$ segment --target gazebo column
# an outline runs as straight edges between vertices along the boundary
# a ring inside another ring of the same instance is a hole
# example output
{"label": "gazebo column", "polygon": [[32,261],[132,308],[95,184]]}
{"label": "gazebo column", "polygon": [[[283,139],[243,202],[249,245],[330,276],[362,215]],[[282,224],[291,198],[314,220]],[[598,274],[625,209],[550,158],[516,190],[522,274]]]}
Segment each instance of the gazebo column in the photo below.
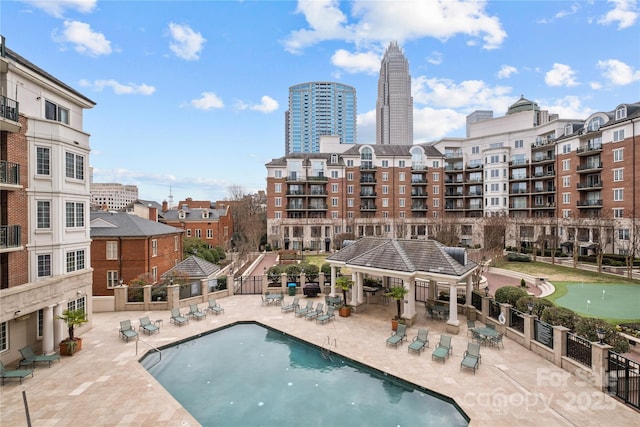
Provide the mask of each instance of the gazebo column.
{"label": "gazebo column", "polygon": [[360,299],[361,301],[363,292],[362,287],[362,273],[358,272],[352,274],[352,279],[354,283],[351,294],[351,301],[348,303],[353,307],[360,305],[358,301]]}
{"label": "gazebo column", "polygon": [[331,265],[330,276],[331,274],[330,281],[330,296],[335,298],[336,294],[335,284],[336,282],[336,267],[333,265]]}
{"label": "gazebo column", "polygon": [[466,280],[465,308],[464,306],[465,313],[467,320],[472,321],[476,321],[476,308],[472,305],[472,301],[473,285],[471,276],[468,276]]}
{"label": "gazebo column", "polygon": [[404,300],[404,304],[402,318],[406,320],[408,326],[412,326],[414,324],[416,316],[415,301],[415,291],[414,280],[403,280],[403,286],[409,290]]}
{"label": "gazebo column", "polygon": [[428,301],[433,301],[437,300],[437,283],[434,279],[429,281],[428,291],[428,295],[427,297]]}
{"label": "gazebo column", "polygon": [[457,335],[459,332],[460,326],[459,328],[460,323],[457,316],[457,285],[454,281],[453,283],[449,283],[449,318],[446,325],[446,329],[448,333]]}

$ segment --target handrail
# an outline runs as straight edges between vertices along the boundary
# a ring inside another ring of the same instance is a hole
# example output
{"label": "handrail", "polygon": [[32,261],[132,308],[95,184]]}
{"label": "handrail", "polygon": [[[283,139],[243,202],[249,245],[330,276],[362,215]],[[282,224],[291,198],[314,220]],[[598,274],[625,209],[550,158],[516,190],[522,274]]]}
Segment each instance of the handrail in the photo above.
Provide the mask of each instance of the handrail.
{"label": "handrail", "polygon": [[150,368],[161,362],[162,355],[162,351],[153,345],[146,341],[142,339],[138,338],[136,341],[136,357],[138,354],[138,342],[142,341],[144,343],[148,345],[153,350],[154,350],[159,353],[159,360],[155,363],[148,368]]}

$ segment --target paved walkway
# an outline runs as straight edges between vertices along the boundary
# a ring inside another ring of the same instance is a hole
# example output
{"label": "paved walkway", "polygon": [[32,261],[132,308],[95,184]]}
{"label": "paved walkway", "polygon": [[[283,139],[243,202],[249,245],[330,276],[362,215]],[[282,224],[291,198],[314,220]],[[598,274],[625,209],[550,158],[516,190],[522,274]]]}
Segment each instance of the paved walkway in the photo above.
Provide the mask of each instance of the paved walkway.
{"label": "paved walkway", "polygon": [[[476,373],[460,370],[460,362],[468,341],[466,326],[453,339],[453,354],[444,364],[431,360],[431,353],[445,327],[444,322],[424,318],[421,312],[417,324],[407,330],[410,338],[416,334],[418,326],[429,328],[430,348],[420,355],[408,354],[406,343],[395,349],[386,346],[385,341],[390,333],[390,321],[396,306],[370,305],[365,311],[321,325],[281,312],[277,306],[262,306],[259,295],[219,298],[226,312],[218,316],[210,315],[201,322],[193,320],[185,327],[169,324],[169,312],[134,312],[96,313],[93,317],[93,329],[79,334],[84,338],[83,349],[73,357],[64,357],[50,368],[38,367],[33,378],[26,379],[22,385],[12,382],[0,388],[0,421],[3,426],[26,426],[22,392],[26,392],[33,427],[77,425],[106,426],[194,426],[199,424],[139,365],[138,360],[150,345],[160,346],[240,320],[255,320],[318,345],[336,339],[336,351],[356,360],[449,396],[456,400],[470,417],[472,426],[572,426],[599,425],[638,426],[639,414],[506,338],[504,349],[482,348],[482,365]],[[138,317],[145,315],[164,321],[160,334],[142,337],[141,341],[125,343],[117,335],[120,320],[131,319],[136,326]],[[291,408],[291,425],[301,422],[306,408]]]}

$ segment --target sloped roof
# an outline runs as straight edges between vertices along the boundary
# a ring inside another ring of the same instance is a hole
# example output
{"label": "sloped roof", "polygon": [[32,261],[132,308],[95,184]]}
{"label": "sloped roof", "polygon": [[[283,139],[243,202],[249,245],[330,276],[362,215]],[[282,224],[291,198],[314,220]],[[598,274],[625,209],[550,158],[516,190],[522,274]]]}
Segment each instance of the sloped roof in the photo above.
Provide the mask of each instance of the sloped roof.
{"label": "sloped roof", "polygon": [[179,233],[183,233],[182,229],[170,226],[133,215],[128,213],[114,212],[90,212],[90,233],[91,237],[143,237],[163,235]]}
{"label": "sloped roof", "polygon": [[462,276],[475,269],[476,263],[467,259],[463,249],[447,247],[436,241],[431,240],[398,239],[362,238],[326,258],[329,261],[343,262],[348,266],[366,267],[406,273],[434,273],[453,276]]}
{"label": "sloped roof", "polygon": [[199,257],[192,255],[181,262],[160,276],[165,279],[172,276],[172,272],[179,272],[183,275],[187,275],[190,279],[199,278],[205,278],[214,275],[220,271],[220,267]]}
{"label": "sloped roof", "polygon": [[[218,209],[208,208],[188,208],[184,209],[178,208],[180,209],[173,209],[163,212],[163,218],[168,221],[181,219],[179,216],[181,210],[185,213],[185,220],[203,220],[207,221],[216,220],[223,216],[227,215],[227,208]],[[203,212],[207,212],[208,216],[205,218],[202,217]]]}

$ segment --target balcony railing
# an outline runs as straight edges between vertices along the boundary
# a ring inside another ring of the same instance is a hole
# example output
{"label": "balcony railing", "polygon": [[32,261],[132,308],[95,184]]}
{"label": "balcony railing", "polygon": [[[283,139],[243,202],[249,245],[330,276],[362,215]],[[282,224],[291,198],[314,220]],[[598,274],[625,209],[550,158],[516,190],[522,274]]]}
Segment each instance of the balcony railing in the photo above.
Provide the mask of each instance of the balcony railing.
{"label": "balcony railing", "polygon": [[577,206],[580,207],[601,207],[603,203],[604,202],[600,199],[601,200],[580,200],[577,202]]}
{"label": "balcony railing", "polygon": [[377,210],[377,207],[374,205],[361,205],[360,208],[361,211],[373,211]]}
{"label": "balcony railing", "polygon": [[577,166],[577,171],[583,171],[595,169],[600,169],[604,168],[602,162],[589,162],[589,163],[582,165]]}
{"label": "balcony railing", "polygon": [[552,155],[547,155],[545,156],[534,156],[533,160],[532,158],[532,163],[536,163],[555,160],[555,157]]}
{"label": "balcony railing", "polygon": [[16,101],[5,96],[0,96],[0,116],[4,118],[15,122],[19,122],[19,103]]}
{"label": "balcony railing", "polygon": [[595,144],[593,145],[585,145],[577,148],[576,152],[577,154],[590,153],[588,152],[602,151],[602,144]]}
{"label": "balcony railing", "polygon": [[594,183],[578,183],[577,185],[577,189],[581,190],[590,189],[598,189],[602,188],[602,182],[596,182]]}
{"label": "balcony railing", "polygon": [[6,249],[20,247],[21,245],[21,225],[5,225],[0,227],[0,249]]}
{"label": "balcony railing", "polygon": [[19,164],[2,160],[0,163],[0,184],[16,185],[20,185],[20,166]]}
{"label": "balcony railing", "polygon": [[375,192],[361,192],[360,195],[360,197],[366,198],[369,197],[376,197],[377,195],[377,193]]}

